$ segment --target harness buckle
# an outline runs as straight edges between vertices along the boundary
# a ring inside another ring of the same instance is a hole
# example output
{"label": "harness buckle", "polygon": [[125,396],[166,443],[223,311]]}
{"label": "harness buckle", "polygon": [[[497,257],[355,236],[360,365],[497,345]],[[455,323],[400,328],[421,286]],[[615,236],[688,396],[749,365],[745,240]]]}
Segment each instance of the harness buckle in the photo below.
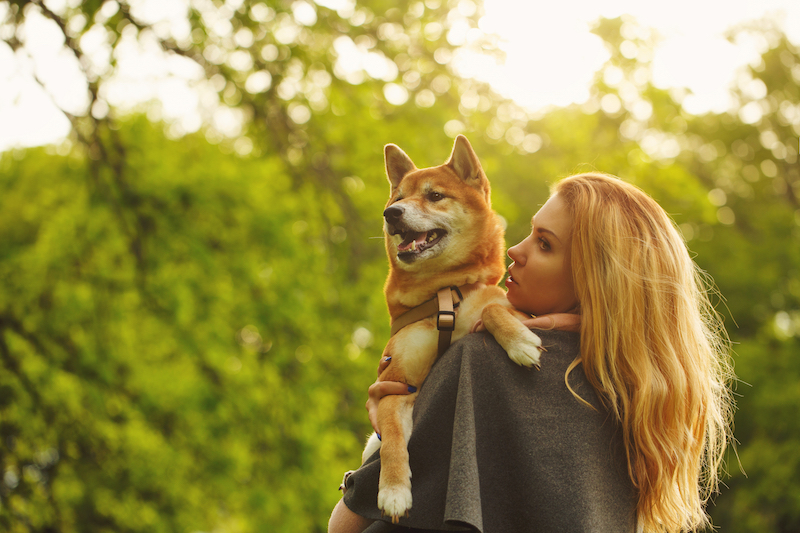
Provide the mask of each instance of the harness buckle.
{"label": "harness buckle", "polygon": [[442,331],[454,331],[455,327],[455,311],[448,311],[440,310],[437,315],[437,330]]}

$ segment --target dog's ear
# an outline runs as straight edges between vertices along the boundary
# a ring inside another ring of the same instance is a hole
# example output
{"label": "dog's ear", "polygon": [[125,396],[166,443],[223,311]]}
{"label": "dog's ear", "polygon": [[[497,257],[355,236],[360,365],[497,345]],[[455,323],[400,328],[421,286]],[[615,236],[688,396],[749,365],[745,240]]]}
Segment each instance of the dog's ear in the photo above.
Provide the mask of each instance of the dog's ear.
{"label": "dog's ear", "polygon": [[454,146],[449,160],[446,164],[464,181],[471,186],[481,190],[485,189],[485,184],[488,183],[478,158],[466,137],[462,135],[458,135],[455,140]]}
{"label": "dog's ear", "polygon": [[405,152],[397,146],[393,144],[387,144],[384,148],[386,173],[393,190],[397,187],[404,176],[413,171],[416,170],[416,166]]}

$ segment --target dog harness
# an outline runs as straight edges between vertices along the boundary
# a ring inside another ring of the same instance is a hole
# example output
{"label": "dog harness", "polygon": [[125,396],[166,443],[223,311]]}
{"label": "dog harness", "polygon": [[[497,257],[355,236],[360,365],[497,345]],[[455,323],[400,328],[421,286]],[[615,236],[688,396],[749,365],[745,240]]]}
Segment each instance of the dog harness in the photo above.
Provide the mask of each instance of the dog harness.
{"label": "dog harness", "polygon": [[468,284],[460,287],[452,286],[441,289],[437,292],[437,296],[404,313],[392,322],[390,336],[393,336],[403,328],[408,325],[432,316],[437,315],[437,328],[439,332],[438,345],[438,356],[442,355],[450,345],[453,332],[455,328],[455,311],[464,299],[461,289],[468,293],[474,284]]}

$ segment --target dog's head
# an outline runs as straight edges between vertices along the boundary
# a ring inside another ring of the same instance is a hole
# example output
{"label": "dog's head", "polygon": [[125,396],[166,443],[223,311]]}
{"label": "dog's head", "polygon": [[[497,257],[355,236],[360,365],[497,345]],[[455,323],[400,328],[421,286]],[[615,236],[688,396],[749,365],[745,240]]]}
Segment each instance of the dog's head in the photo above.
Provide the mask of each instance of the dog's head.
{"label": "dog's head", "polygon": [[391,193],[384,214],[387,251],[394,265],[406,271],[451,269],[474,260],[474,256],[487,241],[494,245],[499,234],[502,248],[502,229],[498,229],[497,217],[491,209],[489,183],[477,157],[466,138],[460,135],[456,138],[449,160],[445,164],[435,167],[417,169],[411,159],[397,146],[390,144],[385,147],[386,174],[391,185]]}

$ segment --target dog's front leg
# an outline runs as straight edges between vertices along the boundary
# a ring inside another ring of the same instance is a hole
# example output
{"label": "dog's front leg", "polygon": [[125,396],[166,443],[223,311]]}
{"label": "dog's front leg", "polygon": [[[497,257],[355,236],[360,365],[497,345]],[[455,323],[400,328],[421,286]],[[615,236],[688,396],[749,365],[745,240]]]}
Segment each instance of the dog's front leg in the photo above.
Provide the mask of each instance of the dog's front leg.
{"label": "dog's front leg", "polygon": [[510,359],[519,365],[528,367],[533,366],[540,368],[540,355],[542,350],[540,338],[519,321],[528,316],[496,303],[486,305],[482,312],[482,321],[486,328],[506,351]]}
{"label": "dog's front leg", "polygon": [[381,466],[378,497],[378,506],[384,514],[391,517],[393,523],[398,523],[399,517],[407,514],[412,505],[411,484],[411,474],[407,444],[411,434],[413,405],[418,393],[406,395],[393,395],[384,397],[379,404],[378,411],[379,426],[381,430]]}

